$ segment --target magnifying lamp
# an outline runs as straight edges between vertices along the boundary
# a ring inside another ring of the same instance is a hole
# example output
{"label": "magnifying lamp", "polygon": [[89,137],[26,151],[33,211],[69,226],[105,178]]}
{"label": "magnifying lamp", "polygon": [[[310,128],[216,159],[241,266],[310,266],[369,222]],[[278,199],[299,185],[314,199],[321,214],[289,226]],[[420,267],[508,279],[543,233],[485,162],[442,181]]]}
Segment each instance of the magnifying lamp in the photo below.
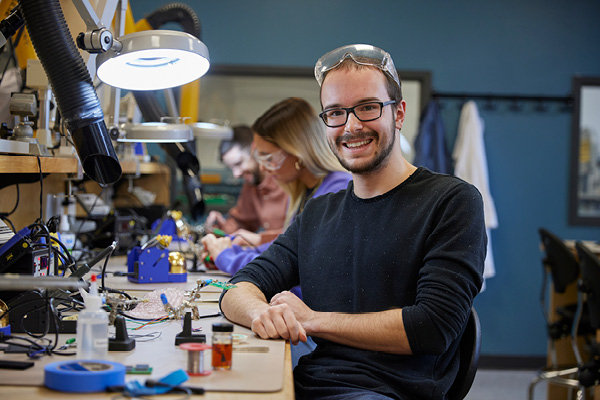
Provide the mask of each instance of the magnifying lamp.
{"label": "magnifying lamp", "polygon": [[150,122],[138,124],[125,124],[123,131],[124,134],[116,140],[122,142],[141,142],[164,143],[174,143],[187,142],[193,140],[193,135],[191,125],[159,122]]}
{"label": "magnifying lamp", "polygon": [[223,125],[210,122],[199,122],[192,124],[193,133],[195,137],[208,139],[231,140],[233,137],[233,128],[225,124]]}
{"label": "magnifying lamp", "polygon": [[103,53],[98,54],[96,61],[98,78],[108,85],[122,89],[135,90],[157,90],[184,85],[201,77],[208,71],[210,65],[208,49],[199,39],[185,32],[162,30],[136,32],[125,35],[115,40],[111,49]]}

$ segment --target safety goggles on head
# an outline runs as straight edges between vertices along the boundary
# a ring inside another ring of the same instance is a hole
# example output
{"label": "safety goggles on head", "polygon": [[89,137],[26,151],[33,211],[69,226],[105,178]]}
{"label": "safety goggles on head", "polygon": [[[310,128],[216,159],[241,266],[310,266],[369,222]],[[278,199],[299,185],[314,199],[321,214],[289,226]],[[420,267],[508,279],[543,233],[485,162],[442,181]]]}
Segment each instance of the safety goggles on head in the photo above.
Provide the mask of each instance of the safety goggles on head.
{"label": "safety goggles on head", "polygon": [[281,149],[273,153],[267,154],[259,154],[258,150],[254,149],[252,154],[255,160],[267,170],[274,171],[280,169],[287,156],[287,153]]}
{"label": "safety goggles on head", "polygon": [[371,45],[361,44],[354,44],[341,47],[331,51],[322,56],[316,63],[314,71],[315,77],[320,87],[327,72],[339,66],[346,58],[350,58],[356,63],[362,65],[367,65],[377,67],[393,79],[397,84],[401,88],[401,83],[391,57],[388,53],[381,49]]}

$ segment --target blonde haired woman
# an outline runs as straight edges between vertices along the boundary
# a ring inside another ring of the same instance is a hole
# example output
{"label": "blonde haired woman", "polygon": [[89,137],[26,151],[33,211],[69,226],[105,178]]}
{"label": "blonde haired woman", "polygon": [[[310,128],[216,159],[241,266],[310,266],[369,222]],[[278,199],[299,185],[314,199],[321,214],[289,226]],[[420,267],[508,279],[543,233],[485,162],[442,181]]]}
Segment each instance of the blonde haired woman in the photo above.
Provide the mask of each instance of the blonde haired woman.
{"label": "blonde haired woman", "polygon": [[[310,104],[301,98],[289,98],[274,105],[256,120],[252,128],[254,132],[253,155],[260,165],[263,171],[274,176],[277,181],[290,196],[284,225],[284,229],[290,225],[296,215],[301,213],[310,198],[345,189],[352,176],[343,169],[331,151],[327,143],[324,125]],[[230,237],[217,238],[210,233],[201,240],[208,254],[218,269],[233,274],[265,250],[271,242],[255,247],[249,248],[233,245]],[[299,294],[299,290],[294,290]]]}

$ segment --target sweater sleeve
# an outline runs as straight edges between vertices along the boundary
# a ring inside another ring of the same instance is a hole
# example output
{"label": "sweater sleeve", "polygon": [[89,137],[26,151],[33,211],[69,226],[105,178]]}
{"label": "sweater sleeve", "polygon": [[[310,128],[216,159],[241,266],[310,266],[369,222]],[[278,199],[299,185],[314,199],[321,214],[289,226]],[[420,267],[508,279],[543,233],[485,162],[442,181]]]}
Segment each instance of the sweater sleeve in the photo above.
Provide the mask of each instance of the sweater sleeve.
{"label": "sweater sleeve", "polygon": [[245,281],[255,284],[264,294],[267,299],[282,291],[291,289],[299,284],[297,245],[297,228],[298,220],[303,215],[299,215],[286,231],[282,234],[261,254],[236,273],[230,281],[232,283]]}
{"label": "sweater sleeve", "polygon": [[[297,219],[302,217],[300,213],[285,232],[277,237],[275,241],[257,247],[263,253],[257,258],[258,254],[246,261],[249,268],[240,269],[236,261],[236,266],[232,268],[232,273],[239,271],[232,279],[232,283],[243,281],[251,282],[261,289],[268,299],[274,295],[284,290],[291,290],[301,298],[300,289],[295,287],[299,284],[298,269],[297,242],[298,238],[297,229],[298,223]],[[346,188],[352,176],[346,172],[335,171],[329,173],[312,197],[316,197],[328,193],[337,192]],[[221,269],[218,263],[220,256],[216,259],[217,267]]]}
{"label": "sweater sleeve", "polygon": [[461,333],[465,325],[474,298],[481,288],[487,238],[486,237],[481,196],[473,185],[461,184],[454,188],[441,199],[438,207],[434,211],[434,226],[424,245],[424,263],[418,274],[416,304],[402,308],[402,315],[407,336],[412,350],[414,354],[439,354],[444,352]]}

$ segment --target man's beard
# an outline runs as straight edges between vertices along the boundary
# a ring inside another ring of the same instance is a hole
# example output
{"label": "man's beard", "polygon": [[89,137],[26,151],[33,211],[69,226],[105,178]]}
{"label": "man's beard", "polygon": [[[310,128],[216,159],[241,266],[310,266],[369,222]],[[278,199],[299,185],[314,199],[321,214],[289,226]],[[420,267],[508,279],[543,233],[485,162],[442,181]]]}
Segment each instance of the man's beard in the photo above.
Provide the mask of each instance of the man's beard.
{"label": "man's beard", "polygon": [[[385,165],[385,161],[391,152],[394,146],[396,138],[395,131],[395,121],[393,122],[391,139],[389,144],[379,152],[377,152],[372,160],[365,165],[353,166],[340,156],[336,146],[341,146],[338,142],[345,140],[343,136],[336,140],[336,145],[334,145],[328,142],[331,149],[342,166],[351,173],[362,174],[373,172]],[[379,142],[380,134],[375,132],[362,136],[365,138],[372,138],[372,140]]]}
{"label": "man's beard", "polygon": [[263,174],[261,173],[259,168],[258,168],[252,172],[252,180],[253,180],[252,184],[256,186],[260,184],[264,178]]}

